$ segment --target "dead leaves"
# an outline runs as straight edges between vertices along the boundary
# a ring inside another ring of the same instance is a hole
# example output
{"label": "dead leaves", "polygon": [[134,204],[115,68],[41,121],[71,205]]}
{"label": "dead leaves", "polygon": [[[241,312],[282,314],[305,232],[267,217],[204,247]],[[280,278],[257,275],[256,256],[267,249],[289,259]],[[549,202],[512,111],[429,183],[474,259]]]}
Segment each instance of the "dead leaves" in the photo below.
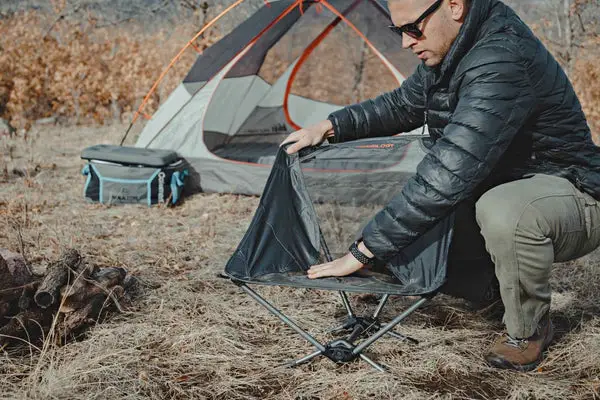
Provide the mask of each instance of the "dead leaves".
{"label": "dead leaves", "polygon": [[[129,28],[114,26],[109,29],[92,28],[82,31],[79,23],[65,19],[57,20],[50,34],[45,35],[44,27],[48,26],[53,16],[31,11],[0,20],[0,77],[0,117],[6,117],[15,128],[29,129],[36,120],[49,117],[60,117],[75,118],[77,122],[91,122],[102,123],[132,112],[173,56],[193,33],[189,26],[180,25],[175,32],[159,32],[155,34],[133,34]],[[178,85],[197,55],[192,49],[187,51],[166,77],[159,93],[168,94]],[[144,112],[151,113],[157,109],[161,97],[157,91],[150,99]],[[216,40],[214,30],[195,44],[204,49]]]}

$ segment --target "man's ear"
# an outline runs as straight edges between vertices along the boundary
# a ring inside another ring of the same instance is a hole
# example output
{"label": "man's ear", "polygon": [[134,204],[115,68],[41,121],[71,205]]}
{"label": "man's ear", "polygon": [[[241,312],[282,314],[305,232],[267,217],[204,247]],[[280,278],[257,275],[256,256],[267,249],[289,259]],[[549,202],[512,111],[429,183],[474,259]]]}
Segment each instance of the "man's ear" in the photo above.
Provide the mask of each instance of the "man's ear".
{"label": "man's ear", "polygon": [[451,11],[451,17],[454,21],[462,23],[465,19],[468,11],[467,0],[449,0],[449,3]]}

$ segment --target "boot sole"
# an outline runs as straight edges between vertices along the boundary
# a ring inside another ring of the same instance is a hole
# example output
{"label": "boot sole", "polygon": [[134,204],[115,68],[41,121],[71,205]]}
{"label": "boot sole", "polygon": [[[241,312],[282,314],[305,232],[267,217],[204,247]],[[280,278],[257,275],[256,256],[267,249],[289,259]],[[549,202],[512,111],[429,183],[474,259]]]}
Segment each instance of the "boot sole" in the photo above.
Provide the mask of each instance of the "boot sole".
{"label": "boot sole", "polygon": [[540,364],[544,357],[541,357],[533,363],[527,364],[513,364],[501,358],[485,357],[488,364],[496,368],[510,370],[515,370],[521,372],[529,372],[533,370]]}

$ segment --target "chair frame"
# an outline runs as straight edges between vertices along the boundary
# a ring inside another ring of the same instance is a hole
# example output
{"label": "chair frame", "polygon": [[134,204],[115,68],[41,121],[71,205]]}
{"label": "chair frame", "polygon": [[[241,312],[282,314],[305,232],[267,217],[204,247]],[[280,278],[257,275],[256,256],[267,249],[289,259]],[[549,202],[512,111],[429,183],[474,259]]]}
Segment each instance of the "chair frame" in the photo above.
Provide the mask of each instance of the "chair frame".
{"label": "chair frame", "polygon": [[[383,294],[372,316],[357,316],[352,308],[346,291],[339,291],[342,302],[347,312],[347,317],[343,324],[330,330],[329,333],[350,332],[346,337],[333,340],[326,343],[322,343],[288,317],[244,282],[227,276],[230,280],[262,306],[314,346],[317,350],[303,357],[284,364],[289,367],[294,367],[307,362],[319,356],[324,356],[337,364],[342,364],[361,359],[380,372],[386,372],[386,367],[374,361],[363,352],[376,341],[385,335],[389,335],[397,339],[414,344],[420,343],[415,339],[396,332],[393,329],[415,311],[435,296],[436,291],[422,296],[405,310],[385,325],[380,322],[379,317],[391,294]],[[319,228],[320,240],[325,257],[328,262],[333,260],[321,230]],[[358,342],[356,341],[364,337],[364,341]]]}

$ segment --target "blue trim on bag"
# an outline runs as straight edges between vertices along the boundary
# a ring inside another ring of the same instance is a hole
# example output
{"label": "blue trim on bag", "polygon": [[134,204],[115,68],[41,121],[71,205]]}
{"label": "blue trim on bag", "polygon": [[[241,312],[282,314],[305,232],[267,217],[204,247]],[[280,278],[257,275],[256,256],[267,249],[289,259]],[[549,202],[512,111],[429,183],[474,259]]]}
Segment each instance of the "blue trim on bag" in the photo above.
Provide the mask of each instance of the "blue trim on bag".
{"label": "blue trim on bag", "polygon": [[93,164],[90,164],[91,167],[96,174],[98,178],[99,182],[98,184],[99,188],[99,200],[98,198],[99,203],[104,204],[103,199],[103,179],[98,170]]}
{"label": "blue trim on bag", "polygon": [[184,179],[188,174],[188,170],[184,169],[183,171],[175,171],[172,175],[170,184],[171,190],[172,200],[172,204],[174,204],[179,200],[179,196],[180,188],[184,186]]}
{"label": "blue trim on bag", "polygon": [[89,164],[86,164],[83,168],[81,172],[82,175],[86,176],[86,180],[83,192],[84,198],[86,197],[87,191],[88,188],[91,181],[90,167]]}
{"label": "blue trim on bag", "polygon": [[160,172],[162,170],[157,169],[152,176],[148,179],[135,179],[137,180],[130,179],[130,180],[114,178],[107,178],[102,176],[94,165],[90,164],[92,168],[98,177],[99,181],[99,202],[104,204],[103,199],[103,181],[111,182],[128,184],[143,183],[147,183],[147,198],[148,206],[151,206],[151,184],[152,182]]}
{"label": "blue trim on bag", "polygon": [[154,179],[161,171],[161,169],[157,169],[155,172],[147,182],[147,190],[148,196],[147,200],[149,208],[152,205],[151,200],[151,184]]}

